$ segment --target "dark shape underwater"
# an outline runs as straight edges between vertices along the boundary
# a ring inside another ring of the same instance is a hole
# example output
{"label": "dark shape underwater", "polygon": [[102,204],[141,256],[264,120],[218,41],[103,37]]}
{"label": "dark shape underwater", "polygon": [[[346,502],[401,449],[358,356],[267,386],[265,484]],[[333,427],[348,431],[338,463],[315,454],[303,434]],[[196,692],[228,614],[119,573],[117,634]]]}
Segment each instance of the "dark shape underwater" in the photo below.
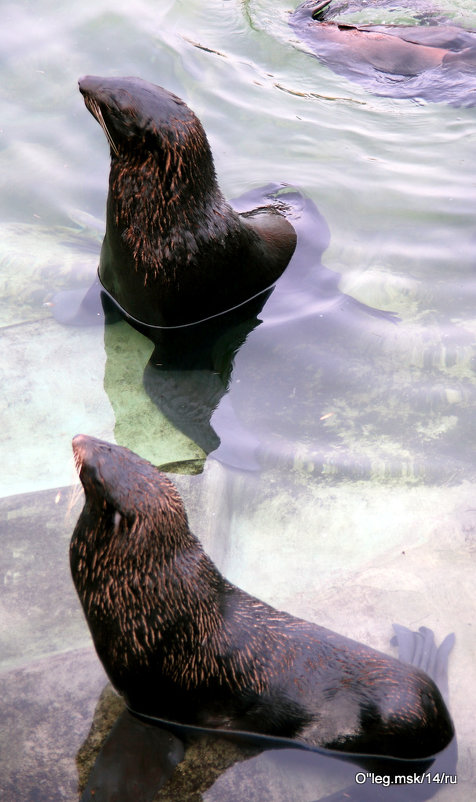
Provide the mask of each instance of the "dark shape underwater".
{"label": "dark shape underwater", "polygon": [[290,26],[318,58],[335,72],[359,83],[374,94],[399,98],[413,98],[433,102],[444,102],[452,106],[467,107],[476,105],[476,32],[454,25],[442,23],[423,17],[424,24],[410,26],[400,25],[370,25],[346,24],[342,4],[336,5],[330,0],[317,4],[312,0],[307,0],[290,15]]}

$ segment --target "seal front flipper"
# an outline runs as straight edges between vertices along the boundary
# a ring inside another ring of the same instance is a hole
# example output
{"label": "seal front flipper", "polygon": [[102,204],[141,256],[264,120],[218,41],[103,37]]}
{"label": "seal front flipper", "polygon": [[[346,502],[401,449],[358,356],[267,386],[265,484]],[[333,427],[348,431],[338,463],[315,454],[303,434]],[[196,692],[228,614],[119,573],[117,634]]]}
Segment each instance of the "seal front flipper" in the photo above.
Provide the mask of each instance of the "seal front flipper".
{"label": "seal front flipper", "polygon": [[103,322],[104,318],[104,312],[101,300],[101,285],[97,277],[92,286],[86,291],[83,289],[62,291],[55,294],[51,303],[53,316],[60,323],[64,325],[83,326],[97,325]]}
{"label": "seal front flipper", "polygon": [[145,723],[135,718],[126,710],[119,716],[101,750],[97,758],[80,802],[151,802],[160,788],[165,784],[184,755],[184,746],[176,736],[156,726]]}
{"label": "seal front flipper", "polygon": [[98,654],[114,687],[134,713],[177,722],[181,725],[227,729],[236,738],[237,731],[249,737],[290,739],[295,748],[322,752],[355,761],[425,763],[449,744],[454,734],[451,717],[434,682],[424,672],[330,630],[275,609],[232,584],[219,571],[190,530],[183,502],[173,483],[148,462],[127,449],[81,434],[73,439],[74,455],[86,500],[73,534],[70,547],[71,572]]}
{"label": "seal front flipper", "polygon": [[101,325],[105,322],[110,323],[115,322],[120,319],[121,315],[117,307],[105,291],[97,277],[89,289],[67,290],[59,292],[53,297],[51,304],[53,317],[63,325],[83,327]]}

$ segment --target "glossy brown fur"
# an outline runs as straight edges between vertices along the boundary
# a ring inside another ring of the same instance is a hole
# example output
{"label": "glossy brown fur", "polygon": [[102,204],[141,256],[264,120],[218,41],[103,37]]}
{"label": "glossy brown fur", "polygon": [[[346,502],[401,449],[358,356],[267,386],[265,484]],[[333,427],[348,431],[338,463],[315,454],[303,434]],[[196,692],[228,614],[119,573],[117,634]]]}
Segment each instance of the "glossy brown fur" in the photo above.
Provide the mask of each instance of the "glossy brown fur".
{"label": "glossy brown fur", "polygon": [[164,326],[187,324],[227,310],[271,286],[283,272],[295,249],[296,237],[293,227],[273,205],[238,215],[225,200],[217,183],[211,151],[202,124],[183,101],[163,88],[137,78],[103,78],[88,76],[80,80],[79,86],[87,107],[102,126],[110,143],[111,165],[107,206],[107,226],[100,259],[99,276],[102,284],[128,315],[143,323]]}
{"label": "glossy brown fur", "polygon": [[446,747],[453,733],[450,717],[434,681],[419,670],[326,629],[278,611],[230,584],[218,571],[188,527],[186,512],[175,486],[153,466],[126,449],[79,434],[73,441],[75,458],[86,495],[85,504],[73,534],[70,553],[72,574],[98,653],[113,684],[134,710],[188,724],[258,732],[294,738],[311,745],[362,754],[415,758],[431,755]]}

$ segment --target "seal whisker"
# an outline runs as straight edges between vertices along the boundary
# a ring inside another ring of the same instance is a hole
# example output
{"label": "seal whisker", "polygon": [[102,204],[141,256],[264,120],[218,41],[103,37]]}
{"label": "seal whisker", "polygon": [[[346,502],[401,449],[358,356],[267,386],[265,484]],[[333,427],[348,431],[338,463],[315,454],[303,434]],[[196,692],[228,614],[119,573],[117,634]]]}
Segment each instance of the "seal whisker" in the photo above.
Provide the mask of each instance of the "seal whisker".
{"label": "seal whisker", "polygon": [[99,123],[103,129],[107,139],[111,148],[117,157],[119,155],[119,151],[111,134],[107,126],[102,113],[98,106],[97,113],[98,111],[97,118]]}
{"label": "seal whisker", "polygon": [[85,104],[98,122],[103,130],[110,146],[117,157],[119,154],[119,150],[104,119],[103,114],[98,102],[93,98],[89,96],[85,96]]}
{"label": "seal whisker", "polygon": [[[81,485],[77,484],[73,486],[68,498],[68,503],[66,512],[65,517],[69,516],[76,505],[82,494]],[[75,461],[76,469],[79,475],[79,468]]]}

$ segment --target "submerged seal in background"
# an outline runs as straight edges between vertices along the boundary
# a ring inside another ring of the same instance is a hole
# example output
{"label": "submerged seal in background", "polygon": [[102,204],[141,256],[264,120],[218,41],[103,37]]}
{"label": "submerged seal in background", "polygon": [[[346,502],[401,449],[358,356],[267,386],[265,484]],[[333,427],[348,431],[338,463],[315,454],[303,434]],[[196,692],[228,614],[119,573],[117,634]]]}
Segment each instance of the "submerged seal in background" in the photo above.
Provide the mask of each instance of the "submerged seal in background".
{"label": "submerged seal in background", "polygon": [[140,323],[153,326],[182,326],[222,313],[246,301],[272,286],[287,266],[295,248],[296,235],[293,227],[274,205],[270,205],[237,214],[226,201],[218,185],[211,152],[204,129],[196,116],[181,99],[164,89],[139,78],[107,78],[88,76],[78,82],[87,107],[104,130],[109,143],[111,160],[106,227],[98,272],[101,285],[126,315]]}
{"label": "submerged seal in background", "polygon": [[79,434],[73,441],[74,456],[85,494],[85,504],[73,534],[70,549],[71,573],[98,653],[111,682],[135,713],[204,728],[262,734],[290,739],[307,748],[357,756],[367,755],[422,761],[444,749],[454,736],[452,721],[440,692],[428,675],[416,668],[317,625],[280,612],[227,581],[204,552],[197,538],[189,530],[185,509],[176,488],[164,474],[128,449]]}
{"label": "submerged seal in background", "polygon": [[[374,93],[396,97],[416,97],[435,102],[446,102],[460,106],[476,105],[476,84],[474,78],[476,67],[476,31],[449,24],[440,24],[406,25],[362,25],[345,23],[345,14],[338,20],[334,19],[332,0],[325,0],[318,4],[312,0],[307,0],[290,15],[290,26],[311,49],[316,56],[336,72],[359,82]],[[340,14],[343,9],[340,3],[335,14]]]}

